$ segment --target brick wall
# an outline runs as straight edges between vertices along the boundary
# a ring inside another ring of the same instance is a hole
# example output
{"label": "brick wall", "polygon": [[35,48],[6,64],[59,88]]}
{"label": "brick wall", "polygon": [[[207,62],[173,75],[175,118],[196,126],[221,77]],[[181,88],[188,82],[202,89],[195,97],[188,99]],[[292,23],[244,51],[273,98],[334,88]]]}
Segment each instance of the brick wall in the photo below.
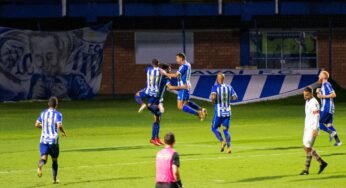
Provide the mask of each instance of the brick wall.
{"label": "brick wall", "polygon": [[[346,36],[345,31],[335,31],[333,32],[332,43],[332,57],[331,76],[341,87],[346,88]],[[319,68],[323,68],[329,71],[330,71],[329,66],[329,37],[328,32],[320,32],[318,35],[318,64]]]}
{"label": "brick wall", "polygon": [[[212,68],[217,69],[230,68],[234,68],[239,65],[240,59],[240,40],[238,32],[224,31],[215,31],[211,32],[194,32],[194,63],[191,67],[198,69],[205,69]],[[115,54],[115,94],[128,94],[133,93],[144,87],[145,87],[145,65],[135,65],[135,56],[134,47],[135,43],[134,38],[134,32],[114,32]],[[112,93],[112,38],[110,34],[107,40],[104,51],[103,76],[100,91],[100,95],[108,95]],[[174,54],[178,52],[171,52]]]}

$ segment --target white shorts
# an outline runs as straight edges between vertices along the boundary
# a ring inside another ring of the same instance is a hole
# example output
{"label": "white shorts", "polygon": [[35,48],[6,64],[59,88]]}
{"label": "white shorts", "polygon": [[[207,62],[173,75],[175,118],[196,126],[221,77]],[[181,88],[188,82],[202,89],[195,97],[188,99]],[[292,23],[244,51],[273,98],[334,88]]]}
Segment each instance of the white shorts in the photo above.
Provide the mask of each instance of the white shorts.
{"label": "white shorts", "polygon": [[307,130],[305,131],[304,132],[303,141],[303,145],[308,148],[312,148],[314,144],[316,138],[313,137],[313,131],[311,130]]}

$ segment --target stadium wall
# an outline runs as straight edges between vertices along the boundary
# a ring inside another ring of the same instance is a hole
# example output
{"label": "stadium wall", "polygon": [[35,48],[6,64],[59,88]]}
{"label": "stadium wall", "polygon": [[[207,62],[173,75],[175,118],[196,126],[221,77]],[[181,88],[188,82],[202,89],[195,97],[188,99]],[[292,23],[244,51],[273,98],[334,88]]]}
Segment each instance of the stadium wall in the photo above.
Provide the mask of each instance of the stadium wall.
{"label": "stadium wall", "polygon": [[[231,69],[239,66],[240,58],[240,39],[239,32],[225,31],[199,31],[194,33],[194,61],[193,68],[200,69]],[[115,94],[128,94],[133,93],[144,87],[145,87],[145,65],[141,65],[135,64],[135,32],[113,32],[114,39],[115,47],[114,45],[115,57],[115,73],[114,77],[115,81]],[[107,95],[112,94],[112,49],[113,51],[112,42],[112,35],[109,35],[104,51],[103,77],[100,92],[101,95]],[[172,58],[175,58],[176,52],[172,52]]]}
{"label": "stadium wall", "polygon": [[[108,95],[112,94],[112,59],[113,41],[112,36],[114,36],[115,71],[114,75],[115,85],[114,89],[116,94],[128,94],[133,93],[145,86],[145,75],[144,73],[145,65],[141,65],[135,64],[135,32],[113,32],[113,35],[109,35],[104,51],[103,77],[100,92],[101,95]],[[200,69],[231,69],[240,65],[240,33],[232,31],[199,31],[194,33],[194,61],[193,68]],[[342,30],[333,31],[332,39],[331,58],[329,52],[329,31],[320,31],[318,34],[318,67],[330,71],[333,79],[342,87],[346,89],[346,33]],[[173,59],[176,52],[172,52]],[[330,58],[333,63],[329,64]]]}

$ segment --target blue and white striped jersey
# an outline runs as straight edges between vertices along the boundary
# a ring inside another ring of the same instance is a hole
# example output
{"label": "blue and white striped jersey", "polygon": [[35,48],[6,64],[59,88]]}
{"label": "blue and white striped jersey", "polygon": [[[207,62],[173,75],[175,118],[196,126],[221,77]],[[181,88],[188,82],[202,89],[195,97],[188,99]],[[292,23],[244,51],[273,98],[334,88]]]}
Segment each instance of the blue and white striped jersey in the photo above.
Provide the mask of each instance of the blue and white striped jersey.
{"label": "blue and white striped jersey", "polygon": [[146,69],[147,79],[147,86],[144,92],[150,96],[155,97],[159,97],[160,81],[161,83],[162,76],[158,67],[150,67]]}
{"label": "blue and white striped jersey", "polygon": [[[333,114],[335,110],[334,102],[332,98],[325,98],[321,99],[321,111],[328,112]],[[328,95],[334,92],[334,90],[329,82],[325,82],[324,84],[323,82],[321,89],[322,95]]]}
{"label": "blue and white striped jersey", "polygon": [[42,131],[41,136],[40,143],[49,144],[58,144],[58,130],[57,125],[60,123],[62,123],[62,114],[58,111],[54,109],[48,109],[41,112],[41,113],[37,120],[37,122],[41,123],[42,125]]}
{"label": "blue and white striped jersey", "polygon": [[236,92],[235,91],[232,86],[224,84],[217,84],[212,87],[211,94],[216,94],[216,98],[214,106],[215,114],[218,117],[227,117],[231,116],[231,108],[230,103],[231,105],[232,96],[237,96]]}
{"label": "blue and white striped jersey", "polygon": [[189,62],[185,61],[185,63],[181,65],[180,66],[178,71],[179,75],[177,78],[178,87],[179,86],[187,85],[189,89],[191,86],[190,80],[191,74],[191,64]]}

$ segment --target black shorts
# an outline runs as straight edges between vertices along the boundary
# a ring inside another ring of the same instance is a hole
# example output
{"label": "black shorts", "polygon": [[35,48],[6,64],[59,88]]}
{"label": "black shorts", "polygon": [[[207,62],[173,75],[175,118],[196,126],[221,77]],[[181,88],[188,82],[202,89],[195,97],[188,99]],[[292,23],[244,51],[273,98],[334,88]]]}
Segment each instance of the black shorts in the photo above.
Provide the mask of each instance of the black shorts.
{"label": "black shorts", "polygon": [[177,184],[175,183],[167,183],[157,182],[156,184],[156,188],[179,188]]}
{"label": "black shorts", "polygon": [[57,144],[48,144],[40,143],[40,152],[41,156],[44,155],[49,155],[53,158],[58,158],[59,154],[59,145]]}

